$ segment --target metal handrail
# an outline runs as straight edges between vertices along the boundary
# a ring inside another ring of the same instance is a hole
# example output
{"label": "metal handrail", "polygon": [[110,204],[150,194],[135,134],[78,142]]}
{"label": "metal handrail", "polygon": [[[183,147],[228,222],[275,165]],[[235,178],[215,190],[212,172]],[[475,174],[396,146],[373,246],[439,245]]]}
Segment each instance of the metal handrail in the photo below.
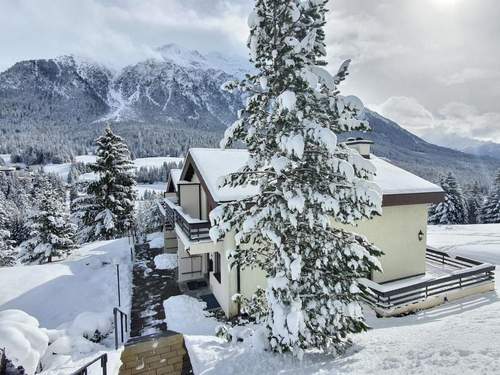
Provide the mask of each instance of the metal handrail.
{"label": "metal handrail", "polygon": [[107,375],[107,354],[105,353],[96,358],[92,361],[86,364],[82,367],[76,371],[71,374],[72,375],[87,375],[88,371],[88,367],[100,360],[101,367],[102,369],[102,373],[103,375]]}
{"label": "metal handrail", "polygon": [[117,317],[119,313],[120,315],[120,323],[121,339],[121,343],[125,343],[124,328],[124,324],[125,326],[125,333],[128,333],[128,317],[126,313],[125,313],[117,307],[114,307],[113,312],[114,319],[115,339],[115,349],[118,349],[119,345],[118,324],[118,319]]}

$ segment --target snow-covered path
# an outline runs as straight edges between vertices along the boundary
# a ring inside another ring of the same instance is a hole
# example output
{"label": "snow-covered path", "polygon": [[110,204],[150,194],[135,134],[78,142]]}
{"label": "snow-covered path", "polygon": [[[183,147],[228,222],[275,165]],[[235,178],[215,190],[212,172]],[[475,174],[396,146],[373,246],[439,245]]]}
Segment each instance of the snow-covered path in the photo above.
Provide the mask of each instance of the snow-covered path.
{"label": "snow-covered path", "polygon": [[[279,356],[264,352],[248,343],[229,344],[213,336],[208,336],[201,330],[199,335],[191,334],[185,337],[195,374],[308,374],[442,374],[500,374],[500,297],[497,291],[449,303],[408,317],[377,319],[369,309],[366,316],[373,329],[354,337],[355,346],[344,356],[337,358],[320,354],[307,354],[301,363],[287,356]],[[428,244],[447,251],[500,265],[500,225],[479,225],[475,226],[460,226],[430,227]],[[497,288],[500,288],[499,279],[500,275],[497,270]]]}

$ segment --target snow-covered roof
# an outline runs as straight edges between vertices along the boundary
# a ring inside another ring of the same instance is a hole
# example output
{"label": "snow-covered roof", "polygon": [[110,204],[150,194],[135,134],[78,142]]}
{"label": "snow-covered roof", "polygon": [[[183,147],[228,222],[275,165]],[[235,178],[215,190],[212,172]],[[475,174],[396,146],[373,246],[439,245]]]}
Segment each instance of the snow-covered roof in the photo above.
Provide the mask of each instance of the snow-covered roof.
{"label": "snow-covered roof", "polygon": [[252,186],[233,188],[225,186],[226,187],[219,188],[220,179],[229,174],[235,172],[240,168],[244,166],[249,156],[247,150],[230,149],[224,150],[220,149],[202,148],[192,148],[189,152],[207,187],[214,200],[218,202],[242,199],[246,197],[254,195],[258,193],[258,187]]}
{"label": "snow-covered roof", "polygon": [[[192,148],[189,152],[201,176],[214,200],[217,202],[241,199],[258,193],[258,188],[253,186],[234,188],[227,187],[219,188],[220,178],[236,171],[244,165],[248,158],[248,153],[246,150],[199,148]],[[374,181],[379,185],[384,195],[431,193],[435,193],[444,191],[440,187],[403,169],[396,166],[381,158],[371,155],[370,161],[373,163],[377,171]]]}
{"label": "snow-covered roof", "polygon": [[376,168],[376,175],[374,178],[374,182],[376,182],[382,190],[383,195],[420,193],[443,192],[442,188],[412,173],[394,165],[381,158],[371,155],[370,160]]}

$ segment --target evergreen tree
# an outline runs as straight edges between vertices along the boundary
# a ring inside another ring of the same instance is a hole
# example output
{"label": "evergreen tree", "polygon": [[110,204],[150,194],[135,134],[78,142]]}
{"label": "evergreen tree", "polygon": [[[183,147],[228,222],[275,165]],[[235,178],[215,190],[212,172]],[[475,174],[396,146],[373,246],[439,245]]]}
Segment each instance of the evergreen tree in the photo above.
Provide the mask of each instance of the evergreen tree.
{"label": "evergreen tree", "polygon": [[97,158],[96,163],[90,165],[91,170],[100,176],[98,180],[90,183],[87,190],[87,206],[84,215],[86,224],[91,228],[84,229],[95,239],[110,239],[123,234],[132,226],[135,195],[135,182],[132,171],[133,167],[128,149],[122,138],[114,134],[109,127],[105,129],[105,134],[97,139]]}
{"label": "evergreen tree", "polygon": [[474,184],[466,193],[466,198],[468,213],[467,223],[472,224],[476,224],[480,223],[480,210],[483,204],[483,194],[479,185],[479,184],[476,180]]}
{"label": "evergreen tree", "polygon": [[497,173],[494,183],[486,200],[480,211],[480,221],[483,223],[500,223],[500,169]]}
{"label": "evergreen tree", "polygon": [[359,119],[363,108],[359,100],[340,96],[337,85],[346,78],[349,61],[342,64],[337,74],[332,77],[325,69],[325,17],[327,1],[275,0],[257,0],[249,21],[251,32],[248,43],[251,59],[258,72],[240,82],[232,82],[225,85],[228,90],[239,89],[250,94],[245,108],[240,111],[238,120],[227,130],[221,146],[228,147],[235,142],[245,143],[250,154],[246,165],[238,172],[226,177],[224,184],[231,187],[255,186],[260,194],[218,206],[210,215],[213,226],[210,233],[213,241],[234,230],[236,245],[230,256],[232,266],[263,268],[267,275],[264,313],[270,347],[277,352],[290,351],[300,358],[304,350],[310,348],[342,350],[349,342],[348,335],[367,329],[359,302],[360,288],[357,280],[381,268],[377,258],[382,253],[364,238],[341,228],[337,223],[350,224],[381,212],[381,191],[371,180],[375,171],[373,165],[343,143],[337,141],[337,133],[368,130],[368,123]]}
{"label": "evergreen tree", "polygon": [[62,257],[68,254],[74,247],[74,242],[75,226],[69,220],[65,205],[56,191],[48,190],[43,196],[38,207],[31,215],[29,222],[29,239],[24,242],[20,245],[20,259],[26,263],[40,263],[51,262],[54,257]]}
{"label": "evergreen tree", "polygon": [[441,179],[441,186],[445,193],[444,201],[431,206],[429,216],[429,223],[437,225],[440,224],[466,224],[468,219],[467,205],[461,189],[452,173],[449,173],[446,178]]}
{"label": "evergreen tree", "polygon": [[9,207],[9,205],[5,197],[4,193],[0,190],[0,267],[7,266],[11,266],[15,263],[16,257],[16,252],[13,246],[13,242],[11,238],[11,233],[9,229],[9,221],[11,213]]}

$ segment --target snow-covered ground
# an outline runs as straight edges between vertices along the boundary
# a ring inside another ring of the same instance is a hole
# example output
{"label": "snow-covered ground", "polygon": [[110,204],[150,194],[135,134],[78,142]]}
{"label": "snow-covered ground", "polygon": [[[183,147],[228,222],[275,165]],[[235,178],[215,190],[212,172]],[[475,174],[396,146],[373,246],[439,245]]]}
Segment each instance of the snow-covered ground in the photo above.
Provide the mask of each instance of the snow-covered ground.
{"label": "snow-covered ground", "polygon": [[150,248],[163,248],[164,246],[164,233],[160,231],[161,232],[155,232],[147,235],[147,240],[149,243]]}
{"label": "snow-covered ground", "polygon": [[143,197],[146,191],[152,191],[158,193],[162,193],[166,191],[166,183],[164,182],[156,182],[158,183],[150,184],[137,184],[136,187],[137,194],[139,199]]}
{"label": "snow-covered ground", "polygon": [[[173,163],[180,164],[184,159],[180,157],[172,157],[166,156],[164,157],[156,157],[138,158],[133,161],[135,169],[138,169],[142,167],[161,167],[165,163]],[[43,166],[43,170],[46,172],[55,174],[65,181],[66,181],[71,167],[71,163],[64,163],[60,164],[48,164]],[[82,155],[74,157],[76,161],[87,164],[95,162],[97,156],[93,155]],[[0,155],[9,165],[10,161],[10,154],[2,154]],[[84,179],[89,180],[93,179],[91,173],[80,176],[80,179]]]}
{"label": "snow-covered ground", "polygon": [[184,158],[178,157],[149,157],[145,158],[138,158],[134,160],[134,164],[135,168],[146,167],[160,167],[165,163],[182,163],[183,159]]}
{"label": "snow-covered ground", "polygon": [[[42,360],[45,374],[66,374],[92,359],[100,353],[107,352],[110,358],[109,368],[111,375],[120,365],[119,359],[120,353],[113,350],[113,334],[109,335],[100,345],[83,338],[83,335],[92,336],[97,328],[101,332],[109,331],[111,327],[113,308],[118,305],[117,294],[116,264],[120,264],[120,273],[122,310],[129,313],[131,294],[131,271],[130,248],[127,238],[115,240],[90,243],[74,251],[67,260],[51,264],[0,268],[0,311],[9,310],[21,310],[37,319],[41,328],[47,329],[51,344]],[[95,365],[95,371],[99,370],[99,365]],[[3,340],[0,336],[0,348]]]}
{"label": "snow-covered ground", "polygon": [[[500,300],[497,292],[491,292],[450,303],[406,317],[378,319],[369,308],[364,309],[372,329],[353,338],[355,345],[343,356],[335,357],[318,353],[307,353],[301,363],[288,355],[280,356],[262,350],[261,341],[258,337],[247,337],[251,332],[239,332],[240,336],[248,338],[242,343],[227,343],[211,334],[217,325],[216,321],[202,312],[203,305],[185,296],[173,297],[165,302],[168,327],[186,333],[185,339],[195,374],[308,374],[464,374],[500,374]],[[438,226],[429,228],[429,244],[452,253],[500,265],[500,225],[471,225],[467,226]],[[497,288],[500,275],[497,270]]]}

